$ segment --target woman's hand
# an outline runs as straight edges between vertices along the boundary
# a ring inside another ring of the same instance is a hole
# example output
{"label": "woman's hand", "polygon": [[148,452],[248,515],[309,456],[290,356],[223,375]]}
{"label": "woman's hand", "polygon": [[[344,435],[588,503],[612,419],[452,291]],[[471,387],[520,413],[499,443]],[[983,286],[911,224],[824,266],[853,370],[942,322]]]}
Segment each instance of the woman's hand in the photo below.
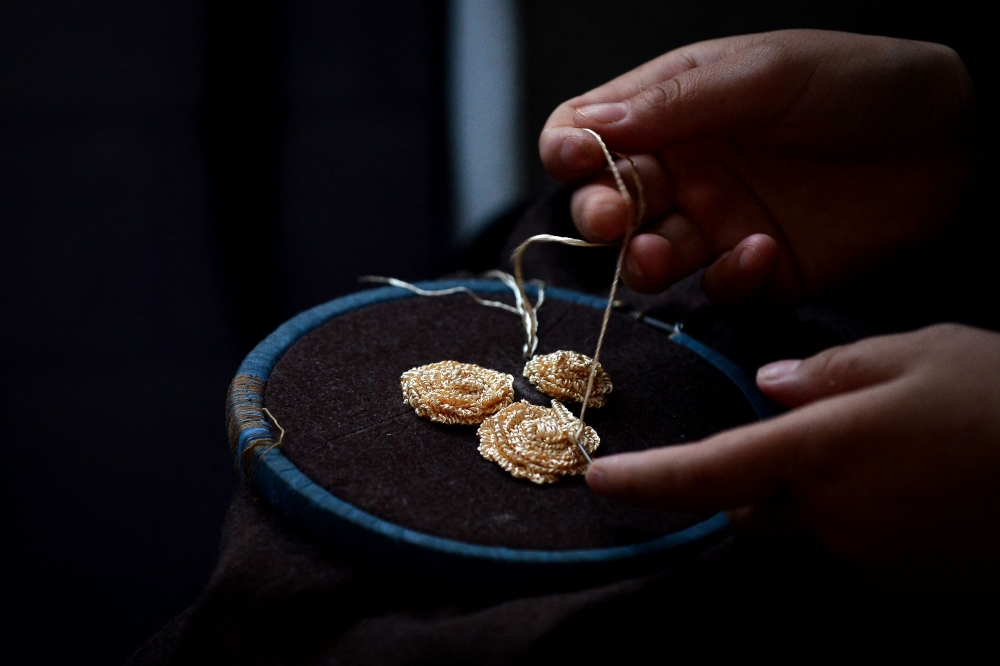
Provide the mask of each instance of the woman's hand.
{"label": "woman's hand", "polygon": [[647,507],[700,511],[728,510],[737,525],[749,529],[806,534],[887,582],[912,589],[938,585],[982,591],[984,582],[996,587],[1000,575],[1000,334],[958,325],[941,325],[906,334],[874,338],[829,350],[803,361],[780,361],[759,369],[757,382],[763,392],[793,410],[770,420],[728,431],[700,442],[596,459],[587,475],[588,484],[599,494]]}
{"label": "woman's hand", "polygon": [[[657,292],[701,267],[709,266],[702,284],[715,300],[737,302],[759,296],[791,301],[822,292],[905,245],[925,239],[949,223],[979,157],[972,126],[973,89],[963,63],[951,48],[927,43],[822,31],[784,31],[702,42],[673,51],[555,109],[540,137],[543,164],[556,179],[569,182],[597,175],[605,163],[595,140],[580,128],[595,129],[612,150],[635,155],[649,202],[646,229],[632,240],[625,272],[626,283],[640,291]],[[572,213],[579,230],[589,240],[610,241],[623,235],[627,219],[626,205],[605,172],[579,189],[572,199]]]}

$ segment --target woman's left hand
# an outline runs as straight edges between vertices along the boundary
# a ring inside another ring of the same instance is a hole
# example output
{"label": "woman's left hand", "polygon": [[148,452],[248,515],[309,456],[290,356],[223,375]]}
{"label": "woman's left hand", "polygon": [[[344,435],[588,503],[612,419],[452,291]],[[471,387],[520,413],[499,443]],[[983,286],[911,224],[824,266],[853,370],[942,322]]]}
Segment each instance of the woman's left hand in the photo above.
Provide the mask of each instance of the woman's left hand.
{"label": "woman's left hand", "polygon": [[586,478],[596,493],[646,507],[700,511],[728,510],[737,527],[754,530],[792,531],[810,536],[884,582],[913,590],[934,587],[982,590],[1000,583],[1000,350],[1000,334],[958,325],[939,325],[912,333],[873,338],[831,349],[803,361],[780,361],[761,368],[756,381],[763,392],[792,410],[773,419],[727,431],[700,442],[596,459]]}

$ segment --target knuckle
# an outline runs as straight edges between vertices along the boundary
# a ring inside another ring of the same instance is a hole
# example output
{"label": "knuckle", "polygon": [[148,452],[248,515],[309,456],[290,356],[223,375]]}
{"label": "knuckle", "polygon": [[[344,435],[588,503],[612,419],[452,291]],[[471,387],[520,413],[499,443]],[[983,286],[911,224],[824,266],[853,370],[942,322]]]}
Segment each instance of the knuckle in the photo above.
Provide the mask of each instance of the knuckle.
{"label": "knuckle", "polygon": [[715,476],[708,465],[700,464],[693,464],[686,467],[679,476],[679,483],[680,495],[686,498],[695,505],[702,505],[715,495]]}
{"label": "knuckle", "polygon": [[832,389],[849,390],[871,383],[890,380],[906,370],[919,355],[919,347],[912,338],[907,339],[898,335],[877,337],[829,349],[806,361],[805,369],[811,382],[819,388],[826,390]]}
{"label": "knuckle", "polygon": [[807,370],[809,378],[815,382],[824,382],[832,386],[844,378],[854,376],[862,369],[863,360],[852,345],[846,345],[832,348],[822,352],[808,361]]}
{"label": "knuckle", "polygon": [[647,111],[655,111],[663,109],[672,103],[681,100],[683,91],[680,81],[676,78],[673,78],[642,89],[636,98]]}
{"label": "knuckle", "polygon": [[954,323],[938,323],[923,330],[934,338],[951,337],[961,335],[967,330],[964,326]]}

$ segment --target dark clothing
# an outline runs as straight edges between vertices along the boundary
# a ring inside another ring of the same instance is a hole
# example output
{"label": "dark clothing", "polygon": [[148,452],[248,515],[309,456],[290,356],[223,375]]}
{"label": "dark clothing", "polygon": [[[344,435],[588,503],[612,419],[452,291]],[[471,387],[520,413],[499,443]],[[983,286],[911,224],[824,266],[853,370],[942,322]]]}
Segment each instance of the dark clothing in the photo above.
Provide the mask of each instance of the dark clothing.
{"label": "dark clothing", "polygon": [[[809,641],[808,654],[844,651],[872,642],[904,652],[926,643],[929,634],[943,641],[975,639],[974,609],[938,606],[940,600],[906,599],[876,589],[850,569],[807,543],[730,537],[661,572],[607,584],[552,590],[455,583],[363,562],[320,542],[289,523],[245,485],[233,501],[225,526],[219,565],[201,598],[148,642],[133,658],[132,664],[238,663],[243,664],[540,663],[557,659],[590,664],[599,659],[638,661],[643,654],[668,655],[677,650],[715,653],[753,648],[788,653],[798,650],[798,640]],[[993,301],[953,298],[969,278],[937,246],[934,263],[917,253],[830,296],[824,303],[803,308],[718,309],[707,304],[695,276],[655,298],[624,292],[626,302],[663,320],[683,323],[685,331],[732,358],[749,371],[773,359],[808,356],[826,347],[878,333],[906,330],[943,319],[995,325],[997,310]],[[613,255],[595,260],[595,251],[544,245],[529,251],[525,273],[557,285],[590,292],[605,288]],[[559,191],[535,204],[515,225],[503,253],[531,234],[568,232],[567,191]],[[768,642],[781,635],[781,645]]]}

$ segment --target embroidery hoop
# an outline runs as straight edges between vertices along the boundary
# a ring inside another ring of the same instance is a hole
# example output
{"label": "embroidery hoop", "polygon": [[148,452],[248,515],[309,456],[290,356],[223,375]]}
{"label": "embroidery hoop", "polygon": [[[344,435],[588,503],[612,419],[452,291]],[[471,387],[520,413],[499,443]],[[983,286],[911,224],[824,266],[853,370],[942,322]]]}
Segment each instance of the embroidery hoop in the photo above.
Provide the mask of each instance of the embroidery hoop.
{"label": "embroidery hoop", "polygon": [[[276,363],[298,340],[334,317],[376,304],[417,297],[414,293],[398,287],[382,287],[347,295],[312,308],[287,321],[254,348],[241,365],[229,389],[227,416],[231,444],[238,461],[243,459],[247,447],[254,447],[245,468],[252,470],[251,481],[265,499],[289,520],[316,536],[368,560],[448,578],[497,582],[563,581],[574,580],[596,581],[626,576],[659,568],[683,555],[704,547],[728,533],[728,522],[723,512],[682,530],[646,542],[606,548],[563,550],[536,550],[474,544],[424,533],[389,522],[338,498],[303,474],[275,445],[274,422],[263,412],[264,387]],[[754,382],[738,366],[708,347],[663,322],[643,317],[642,322],[668,332],[666,341],[686,347],[720,371],[739,388],[760,420],[776,414],[776,406],[758,391]],[[416,283],[421,289],[434,290],[463,286],[481,295],[507,295],[510,289],[501,283],[488,280],[449,280]],[[603,310],[607,303],[603,298],[549,286],[546,297]]]}

